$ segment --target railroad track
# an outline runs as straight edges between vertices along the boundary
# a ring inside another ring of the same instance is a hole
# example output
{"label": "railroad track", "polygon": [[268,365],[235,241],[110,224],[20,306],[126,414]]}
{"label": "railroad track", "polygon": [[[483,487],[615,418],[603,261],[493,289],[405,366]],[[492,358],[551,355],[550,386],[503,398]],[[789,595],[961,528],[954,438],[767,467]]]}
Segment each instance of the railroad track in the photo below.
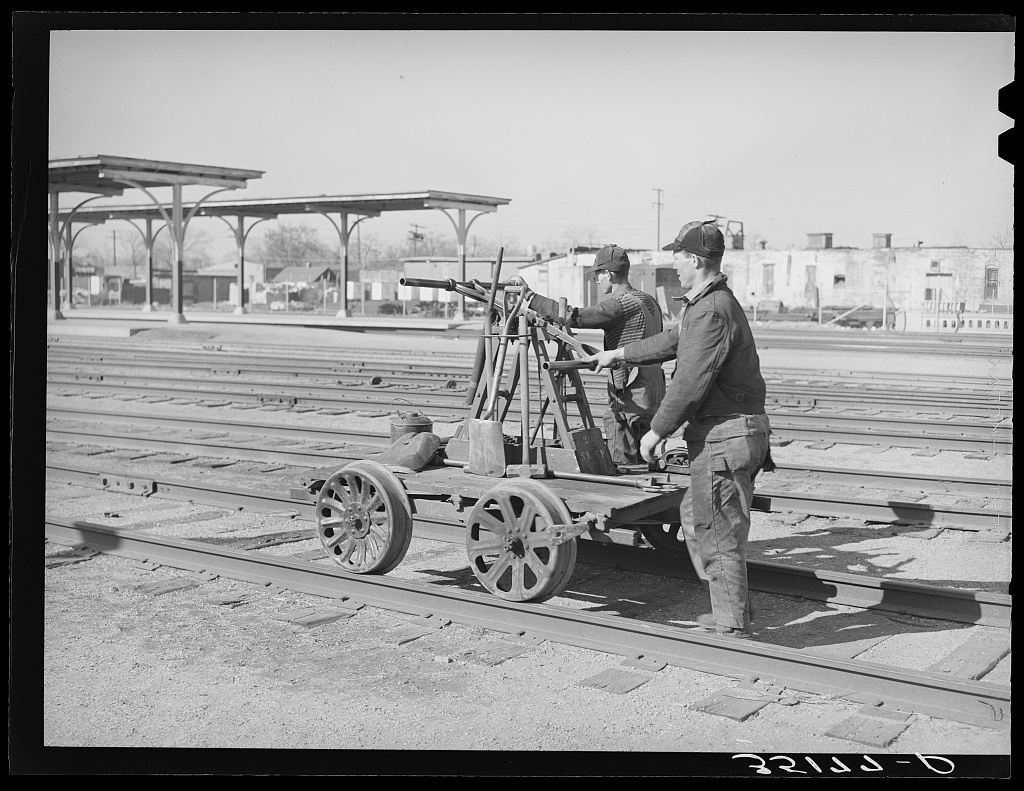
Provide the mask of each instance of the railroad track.
{"label": "railroad track", "polygon": [[1006,685],[963,679],[930,669],[912,671],[871,662],[824,656],[815,652],[754,641],[740,641],[631,617],[604,615],[549,603],[513,602],[473,590],[381,576],[350,574],[329,564],[309,562],[211,544],[156,536],[141,530],[123,530],[92,523],[47,516],[45,526],[47,540],[145,562],[152,568],[160,566],[202,574],[201,579],[211,580],[219,576],[248,582],[261,587],[275,586],[336,601],[353,602],[591,649],[638,659],[647,659],[719,675],[739,674],[771,680],[793,690],[854,700],[880,700],[895,709],[991,728],[1010,727],[1010,688]]}
{"label": "railroad track", "polygon": [[[825,351],[847,350],[888,353],[905,353],[909,350],[916,354],[969,357],[1012,356],[1013,338],[1011,333],[994,334],[919,332],[880,332],[813,328],[791,329],[765,324],[752,323],[751,328],[759,348],[809,349]],[[447,338],[475,339],[482,334],[482,322],[470,322],[444,329],[408,327],[399,318],[390,325],[375,325],[371,331],[379,334],[442,335]],[[268,315],[263,323],[269,326],[307,327],[321,330],[332,329],[344,333],[352,330],[343,326],[323,325],[324,315],[312,316],[318,320],[307,324],[298,323],[303,317],[293,314],[286,323],[275,321],[275,317]],[[57,327],[51,336],[62,343],[75,343],[75,338],[61,337]],[[86,311],[76,311],[76,318],[90,319]],[[125,319],[138,318],[126,314]],[[200,317],[199,326],[206,322]],[[98,316],[107,320],[111,316]]]}
{"label": "railroad track", "polygon": [[[752,560],[748,562],[751,590],[927,618],[1009,628],[1011,620],[1012,597],[1002,594],[942,587],[902,580],[821,570],[810,571],[778,563]],[[96,489],[264,513],[280,513],[292,510],[296,519],[315,522],[315,498],[297,489],[278,494],[193,481],[129,474],[116,470],[51,463],[45,468],[48,482],[78,485]],[[579,562],[695,581],[690,563],[678,563],[679,556],[657,550],[647,544],[634,547],[599,540],[602,536],[582,535]],[[466,540],[463,524],[416,516],[417,536],[458,545]],[[314,528],[308,528],[308,539],[317,537]],[[296,539],[289,530],[289,540]]]}
{"label": "railroad track", "polygon": [[[738,674],[770,679],[790,689],[886,703],[889,707],[991,728],[1009,728],[1010,686],[962,678],[932,668],[916,671],[852,659],[841,659],[760,641],[734,641],[646,620],[659,604],[657,597],[626,610],[630,615],[612,616],[549,603],[511,602],[471,589],[473,577],[447,579],[443,586],[388,577],[351,575],[324,561],[312,562],[190,541],[147,535],[144,529],[126,530],[49,516],[45,525],[48,539],[177,569],[248,581],[259,586],[273,585],[335,600],[355,602],[574,645],[637,659],[647,658],[715,674]],[[56,409],[50,410],[47,440],[139,449],[140,457],[179,447],[184,455],[204,455],[232,460],[235,450],[254,453],[250,457],[314,468],[365,456],[368,448],[382,450],[389,438],[383,434],[310,430],[302,444],[324,446],[289,449],[301,433],[285,427],[224,420],[183,422],[148,416],[154,421],[142,426],[133,415]],[[1010,597],[892,580],[797,569],[777,564],[751,562],[750,574],[752,590],[916,617],[946,619],[1002,632],[1009,626]],[[204,492],[198,483],[130,476],[115,471],[51,467],[47,471],[47,480],[70,482],[108,490],[259,510],[294,510],[299,519],[313,519],[312,504],[305,489],[280,495],[212,487]],[[690,565],[663,551],[584,539],[579,542],[581,562],[657,575],[686,577]],[[970,480],[932,482],[916,476],[852,477],[844,470],[784,468],[783,474],[857,486],[877,483],[888,487],[941,486],[945,492],[991,496],[993,482]],[[211,393],[204,404],[283,410],[316,406],[293,395],[259,394],[228,399],[221,393]],[[438,541],[463,543],[464,527],[436,520],[418,519],[415,535]],[[144,405],[174,402],[199,403],[197,392],[150,396],[96,387],[100,398],[116,394]],[[386,402],[379,388],[373,401],[358,403],[380,409]],[[455,390],[427,375],[421,386]],[[245,434],[260,441],[258,446],[236,440]],[[324,409],[341,409],[335,399]],[[312,376],[279,371],[280,376]]]}
{"label": "railroad track", "polygon": [[[97,410],[52,409],[47,427],[47,441],[70,442],[100,447],[136,449],[143,453],[171,452],[194,458],[202,456],[321,468],[341,460],[354,460],[386,449],[391,435],[380,432],[284,426],[219,418],[159,416]],[[775,511],[838,517],[854,517],[882,522],[916,523],[926,526],[981,531],[1008,536],[1012,529],[1012,510],[987,505],[968,507],[934,502],[936,495],[972,493],[984,498],[1010,499],[1013,485],[1008,481],[929,479],[923,476],[830,470],[826,468],[782,468],[758,486],[758,494],[770,499]],[[891,497],[893,488],[932,490],[933,502],[913,499],[909,490],[904,500]],[[865,496],[858,489],[869,486],[889,493],[884,499]],[[811,483],[811,493],[793,490]],[[838,487],[830,492],[822,486]]]}
{"label": "railroad track", "polygon": [[[320,468],[340,460],[352,460],[383,451],[390,442],[390,434],[366,430],[307,428],[217,418],[158,416],[121,412],[51,409],[46,435],[48,441],[130,449],[145,453],[170,452],[192,457],[205,456]],[[931,488],[934,494],[971,493],[981,497],[1011,499],[1012,482],[930,480],[926,477],[877,471],[858,472],[817,467],[781,468],[777,478],[770,475],[757,492],[771,500],[773,510],[828,516],[856,516],[875,521],[1010,534],[1014,516],[1008,508],[948,506],[910,499],[870,499],[855,491],[862,486],[892,492],[893,488]],[[811,483],[816,491],[809,493],[787,491],[785,483]],[[848,491],[821,492],[822,485],[841,487]],[[267,438],[280,439],[282,444],[273,446]],[[140,427],[153,429],[140,434]]]}
{"label": "railroad track", "polygon": [[[383,384],[424,387],[441,385],[452,388],[467,387],[471,368],[471,355],[447,353],[413,357],[391,351],[368,354],[327,349],[298,351],[290,356],[276,356],[273,350],[249,354],[211,350],[161,350],[115,347],[105,354],[88,347],[67,348],[53,345],[48,351],[48,364],[56,371],[63,367],[72,370],[61,372],[82,375],[81,368],[86,365],[94,377],[123,374],[128,365],[137,376],[139,370],[189,372],[204,376],[226,374],[234,377],[301,376],[303,381],[330,378],[337,384],[359,386],[377,378]],[[990,417],[997,412],[1012,417],[1012,381],[997,378],[879,374],[870,375],[824,370],[810,376],[806,370],[766,369],[764,373],[772,403],[796,403],[820,407],[879,406],[911,412],[945,411],[954,414]],[[581,372],[594,397],[604,398],[604,376]],[[671,374],[673,364],[666,363],[666,374]]]}
{"label": "railroad track", "polygon": [[[751,324],[758,349],[772,348],[831,351],[860,351],[876,353],[904,354],[909,350],[916,354],[943,356],[955,355],[963,357],[1012,357],[1012,337],[1010,333],[995,335],[960,335],[914,332],[900,332],[884,333],[854,330],[818,331],[812,329],[789,331]],[[445,333],[458,337],[475,338],[481,334],[480,326],[449,329]]]}
{"label": "railroad track", "polygon": [[[337,381],[333,383],[306,381],[292,383],[283,381],[243,382],[229,379],[164,377],[121,377],[50,373],[47,377],[48,384],[65,392],[131,394],[223,401],[243,400],[258,403],[277,403],[344,410],[366,410],[404,399],[426,412],[435,419],[462,420],[468,413],[464,391],[442,385],[426,390],[400,387],[390,388],[364,384],[361,388]],[[768,404],[767,408],[774,434],[781,438],[832,442],[1004,453],[1012,453],[1012,418],[994,408],[989,419],[961,420],[942,420],[938,416],[926,417],[857,413],[821,409],[811,412],[797,404]],[[592,391],[588,397],[596,404],[597,393]]]}

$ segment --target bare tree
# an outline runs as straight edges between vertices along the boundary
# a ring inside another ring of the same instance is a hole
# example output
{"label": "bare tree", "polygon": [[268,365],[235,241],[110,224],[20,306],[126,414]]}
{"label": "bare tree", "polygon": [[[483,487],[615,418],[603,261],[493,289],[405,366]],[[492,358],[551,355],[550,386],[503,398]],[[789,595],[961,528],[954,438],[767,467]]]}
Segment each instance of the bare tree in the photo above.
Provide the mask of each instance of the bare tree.
{"label": "bare tree", "polygon": [[332,263],[338,261],[338,252],[322,241],[317,230],[305,224],[282,225],[269,229],[253,246],[251,258],[262,263],[280,267],[304,265],[308,262],[313,263]]}
{"label": "bare tree", "polygon": [[118,251],[124,264],[131,266],[140,273],[144,275],[148,254],[145,241],[140,232],[133,228],[127,230],[118,240]]}
{"label": "bare tree", "polygon": [[564,230],[559,238],[552,243],[550,240],[544,246],[555,249],[563,250],[569,247],[573,248],[582,247],[593,247],[599,245],[597,231],[590,227],[570,226]]}
{"label": "bare tree", "polygon": [[957,247],[966,247],[965,235],[962,229],[957,228],[951,232],[951,239],[950,246]]}
{"label": "bare tree", "polygon": [[991,235],[989,241],[989,247],[1000,249],[1012,249],[1013,245],[1014,229],[1012,225],[1001,225]]}
{"label": "bare tree", "polygon": [[[191,229],[185,234],[184,247],[182,253],[183,267],[184,271],[195,271],[209,265],[212,259],[209,250],[210,238],[206,231]],[[173,268],[172,254],[170,240],[166,233],[161,233],[154,245],[154,268],[169,270]]]}
{"label": "bare tree", "polygon": [[417,249],[418,255],[454,256],[457,255],[457,243],[450,233],[428,232],[423,235],[423,239]]}

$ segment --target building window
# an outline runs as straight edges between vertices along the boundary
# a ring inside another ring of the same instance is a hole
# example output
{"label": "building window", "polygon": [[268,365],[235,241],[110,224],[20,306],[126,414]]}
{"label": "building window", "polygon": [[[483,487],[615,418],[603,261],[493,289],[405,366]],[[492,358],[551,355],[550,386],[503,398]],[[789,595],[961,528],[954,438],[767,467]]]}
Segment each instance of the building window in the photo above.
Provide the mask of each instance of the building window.
{"label": "building window", "polygon": [[943,320],[942,325],[943,328],[947,328],[948,325],[946,320]]}
{"label": "building window", "polygon": [[968,326],[969,328],[973,328],[973,320],[969,320],[971,321],[968,321]]}
{"label": "building window", "polygon": [[985,326],[986,329],[991,328],[991,321],[989,320],[990,321],[986,321]]}
{"label": "building window", "polygon": [[924,294],[924,301],[930,301],[934,300],[935,296],[935,290],[931,288],[926,288]]}
{"label": "building window", "polygon": [[925,324],[926,327],[930,327],[931,326],[930,319],[926,319]]}
{"label": "building window", "polygon": [[[804,294],[805,298],[810,299],[815,298],[817,291],[817,267],[814,265],[807,265],[805,269],[805,281]],[[817,304],[815,300],[815,305]]]}
{"label": "building window", "polygon": [[833,281],[833,288],[845,288],[846,280],[845,275],[835,275]]}
{"label": "building window", "polygon": [[985,281],[984,298],[987,300],[998,300],[999,271],[998,268],[990,267],[985,270]]}
{"label": "building window", "polygon": [[930,272],[934,273],[938,273],[940,270],[940,262],[933,260],[930,263]]}
{"label": "building window", "polygon": [[763,267],[763,293],[766,297],[774,295],[774,264],[765,264]]}

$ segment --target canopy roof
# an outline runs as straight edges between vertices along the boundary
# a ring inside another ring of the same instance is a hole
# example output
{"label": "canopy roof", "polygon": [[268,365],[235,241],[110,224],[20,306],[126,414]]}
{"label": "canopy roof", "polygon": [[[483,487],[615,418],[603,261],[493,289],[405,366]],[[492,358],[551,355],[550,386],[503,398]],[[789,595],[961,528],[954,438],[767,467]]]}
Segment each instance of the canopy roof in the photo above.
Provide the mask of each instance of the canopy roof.
{"label": "canopy roof", "polygon": [[101,155],[49,160],[48,165],[48,185],[50,193],[75,192],[94,193],[100,195],[121,196],[125,188],[135,186],[146,188],[171,185],[199,185],[229,188],[245,188],[249,179],[260,178],[264,172],[260,171]]}
{"label": "canopy roof", "polygon": [[[298,197],[286,198],[257,198],[202,202],[196,216],[224,216],[273,217],[283,214],[299,214],[335,212],[368,216],[379,216],[382,212],[433,209],[464,209],[483,212],[495,212],[498,206],[509,204],[511,199],[441,191],[428,190],[417,192]],[[96,223],[111,219],[163,219],[158,207],[151,203],[142,205],[97,207],[83,207],[75,212],[75,221]],[[187,214],[196,206],[196,202],[182,201],[182,209]]]}

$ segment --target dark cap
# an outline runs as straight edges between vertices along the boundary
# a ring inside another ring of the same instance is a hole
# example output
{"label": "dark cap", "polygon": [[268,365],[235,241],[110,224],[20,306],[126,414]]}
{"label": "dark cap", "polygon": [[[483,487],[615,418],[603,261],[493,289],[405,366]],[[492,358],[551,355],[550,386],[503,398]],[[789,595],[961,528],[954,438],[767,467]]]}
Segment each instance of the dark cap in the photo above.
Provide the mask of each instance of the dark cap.
{"label": "dark cap", "polygon": [[706,257],[714,254],[724,252],[725,248],[724,236],[714,220],[689,222],[682,227],[673,242],[663,247],[662,250],[675,252],[681,250],[693,254]]}
{"label": "dark cap", "polygon": [[602,270],[619,273],[629,270],[630,262],[627,254],[624,249],[616,245],[606,245],[597,252],[594,264],[589,271],[595,274]]}

